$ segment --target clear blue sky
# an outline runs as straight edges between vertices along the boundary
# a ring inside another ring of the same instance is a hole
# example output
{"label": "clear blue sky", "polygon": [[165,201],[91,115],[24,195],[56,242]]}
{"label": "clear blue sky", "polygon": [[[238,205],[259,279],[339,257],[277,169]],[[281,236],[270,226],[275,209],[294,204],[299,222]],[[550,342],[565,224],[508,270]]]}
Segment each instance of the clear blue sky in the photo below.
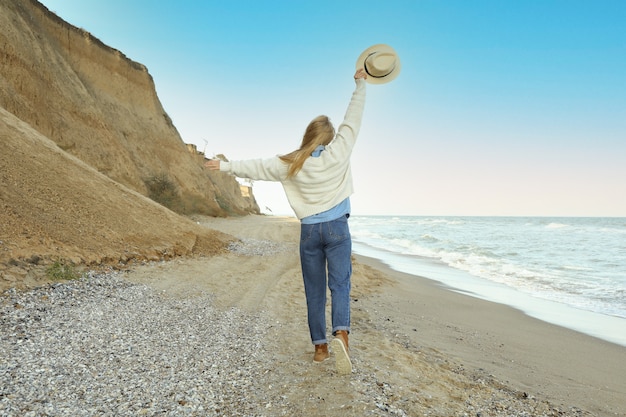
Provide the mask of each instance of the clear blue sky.
{"label": "clear blue sky", "polygon": [[[352,159],[355,190],[352,200],[354,214],[587,216],[626,216],[626,1],[618,0],[486,0],[328,1],[42,0],[43,4],[68,22],[82,28],[146,67],[155,80],[158,96],[186,143],[194,143],[209,155],[223,153],[230,159],[267,157],[295,150],[310,119],[324,113],[340,124],[354,84],[352,80],[356,58],[369,45],[386,42],[397,50],[402,62],[402,74],[390,84],[369,86],[363,125]],[[278,184],[255,182],[254,189],[259,204],[277,213],[292,214]]]}

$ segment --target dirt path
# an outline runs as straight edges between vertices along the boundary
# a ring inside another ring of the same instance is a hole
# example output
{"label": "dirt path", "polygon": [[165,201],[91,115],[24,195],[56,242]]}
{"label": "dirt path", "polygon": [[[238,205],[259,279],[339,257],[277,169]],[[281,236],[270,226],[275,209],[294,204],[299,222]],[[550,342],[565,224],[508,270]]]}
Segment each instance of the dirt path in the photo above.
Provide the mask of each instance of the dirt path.
{"label": "dirt path", "polygon": [[[193,218],[196,222],[239,238],[248,249],[208,258],[183,259],[140,266],[125,274],[127,279],[152,286],[172,297],[188,297],[203,293],[211,294],[217,306],[225,310],[235,308],[269,317],[271,325],[267,330],[267,338],[259,353],[267,356],[266,378],[260,382],[272,400],[266,404],[268,415],[305,416],[315,409],[315,415],[334,416],[391,415],[430,415],[434,416],[469,415],[537,415],[586,416],[593,415],[577,410],[567,412],[538,398],[526,398],[525,394],[509,388],[483,370],[465,369],[462,363],[424,344],[413,334],[417,329],[405,329],[406,333],[398,333],[398,327],[379,297],[383,289],[394,285],[393,281],[376,268],[355,262],[353,276],[351,354],[354,370],[350,376],[340,376],[335,372],[333,359],[321,364],[312,363],[313,348],[310,343],[306,318],[306,304],[302,286],[298,253],[299,226],[295,222],[280,218],[250,216],[246,218]],[[217,335],[217,337],[237,337],[237,335]],[[506,410],[514,414],[502,414]]]}

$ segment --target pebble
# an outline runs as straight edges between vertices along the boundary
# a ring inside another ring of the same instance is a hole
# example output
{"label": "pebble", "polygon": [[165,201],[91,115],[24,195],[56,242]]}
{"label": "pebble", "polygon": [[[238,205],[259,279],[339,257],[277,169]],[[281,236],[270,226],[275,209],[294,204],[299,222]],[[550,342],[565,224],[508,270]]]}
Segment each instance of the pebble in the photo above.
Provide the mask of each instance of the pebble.
{"label": "pebble", "polygon": [[263,317],[243,313],[234,309],[225,312],[212,308],[209,295],[182,300],[163,297],[150,287],[124,282],[113,273],[99,274],[91,273],[79,280],[51,285],[27,292],[7,291],[0,301],[0,416],[101,416],[166,415],[170,416],[247,415],[247,409],[255,402],[257,387],[265,367],[260,364],[258,357],[266,323]]}
{"label": "pebble", "polygon": [[251,256],[271,256],[282,252],[293,251],[296,246],[292,243],[286,243],[267,240],[261,240],[246,238],[244,238],[237,241],[230,243],[228,247],[229,251],[238,255]]}

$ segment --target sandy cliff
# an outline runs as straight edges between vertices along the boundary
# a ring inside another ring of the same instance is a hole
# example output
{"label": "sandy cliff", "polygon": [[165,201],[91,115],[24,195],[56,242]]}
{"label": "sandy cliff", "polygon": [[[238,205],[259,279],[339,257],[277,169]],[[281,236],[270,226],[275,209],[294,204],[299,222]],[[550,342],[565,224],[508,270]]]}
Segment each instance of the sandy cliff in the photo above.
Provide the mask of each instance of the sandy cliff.
{"label": "sandy cliff", "polygon": [[225,237],[196,230],[195,223],[151,201],[148,196],[181,214],[197,213],[214,216],[237,215],[260,212],[253,196],[243,197],[236,179],[202,169],[203,156],[188,149],[158,99],[153,80],[145,66],[129,59],[119,51],[104,44],[87,32],[67,23],[34,0],[0,0],[0,274],[7,281],[21,280],[32,265],[48,264],[52,259],[68,259],[89,264],[145,257],[159,257],[201,251],[203,245],[217,251]]}
{"label": "sandy cliff", "polygon": [[224,215],[231,211],[237,213],[258,212],[258,207],[241,201],[241,195],[233,195],[230,191],[221,197],[227,203],[220,206],[214,197],[222,191],[214,183],[219,177],[203,170],[200,160],[190,153],[158,99],[153,81],[146,67],[129,59],[119,51],[103,44],[89,33],[68,24],[34,0],[21,1],[1,0],[0,26],[2,30],[0,37],[0,106],[29,124],[64,150],[74,155],[116,181],[145,195],[149,195],[149,180],[166,174],[177,190],[181,200],[172,208],[180,212],[200,212],[213,215]]}

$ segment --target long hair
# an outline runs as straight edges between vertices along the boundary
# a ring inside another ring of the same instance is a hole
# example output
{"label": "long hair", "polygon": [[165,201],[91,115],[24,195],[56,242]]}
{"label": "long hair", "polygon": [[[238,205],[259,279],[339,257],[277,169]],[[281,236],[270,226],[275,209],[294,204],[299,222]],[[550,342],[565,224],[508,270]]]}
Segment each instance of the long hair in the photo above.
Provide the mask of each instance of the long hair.
{"label": "long hair", "polygon": [[280,156],[280,159],[289,165],[288,174],[288,178],[295,176],[301,169],[306,160],[319,145],[328,145],[333,139],[335,135],[335,129],[327,116],[318,116],[310,122],[305,131],[300,148],[288,154]]}

